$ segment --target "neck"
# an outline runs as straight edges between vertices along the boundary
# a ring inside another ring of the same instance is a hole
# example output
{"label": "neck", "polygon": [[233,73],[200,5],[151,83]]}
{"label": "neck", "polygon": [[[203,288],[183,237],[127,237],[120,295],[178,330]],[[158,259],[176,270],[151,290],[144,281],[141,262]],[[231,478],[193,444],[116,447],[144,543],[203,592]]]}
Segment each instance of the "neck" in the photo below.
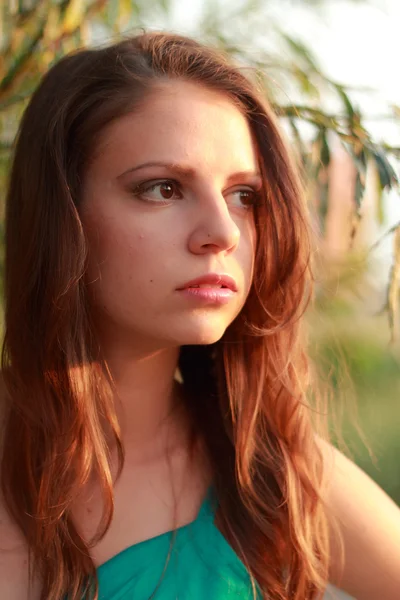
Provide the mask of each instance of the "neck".
{"label": "neck", "polygon": [[114,398],[116,415],[121,428],[122,439],[126,452],[132,457],[136,456],[140,461],[141,457],[152,455],[157,456],[167,449],[184,444],[188,437],[189,421],[185,408],[183,387],[175,377],[179,355],[179,347],[140,352],[129,349],[123,349],[122,345],[111,346],[107,344],[107,352],[102,353],[112,378],[115,392]]}

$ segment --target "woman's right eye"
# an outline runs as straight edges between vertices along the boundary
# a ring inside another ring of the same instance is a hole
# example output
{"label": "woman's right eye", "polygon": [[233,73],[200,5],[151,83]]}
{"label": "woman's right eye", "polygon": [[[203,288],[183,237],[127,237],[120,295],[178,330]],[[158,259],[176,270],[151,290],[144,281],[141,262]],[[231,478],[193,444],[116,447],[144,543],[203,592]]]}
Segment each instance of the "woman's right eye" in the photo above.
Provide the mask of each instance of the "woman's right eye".
{"label": "woman's right eye", "polygon": [[147,199],[152,202],[161,204],[170,202],[170,200],[183,198],[176,181],[170,180],[163,180],[160,181],[144,183],[139,185],[132,190],[134,196]]}

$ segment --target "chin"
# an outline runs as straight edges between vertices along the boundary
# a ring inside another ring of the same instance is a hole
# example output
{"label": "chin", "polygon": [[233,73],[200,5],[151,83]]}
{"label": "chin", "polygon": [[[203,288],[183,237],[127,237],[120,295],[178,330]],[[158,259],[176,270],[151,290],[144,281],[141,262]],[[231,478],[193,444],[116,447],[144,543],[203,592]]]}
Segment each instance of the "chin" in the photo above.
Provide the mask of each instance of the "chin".
{"label": "chin", "polygon": [[181,346],[182,345],[209,345],[214,343],[218,341],[222,338],[224,332],[219,333],[205,332],[204,333],[188,337],[188,341],[182,342]]}
{"label": "chin", "polygon": [[[215,343],[221,339],[225,332],[237,315],[224,313],[219,314],[206,314],[196,315],[196,317],[182,318],[176,321],[170,321],[170,333],[178,338],[180,345],[207,345]],[[175,325],[175,331],[172,329]]]}
{"label": "chin", "polygon": [[224,334],[229,323],[224,324],[204,326],[204,324],[190,327],[187,327],[185,331],[176,331],[176,337],[179,338],[179,345],[207,345],[212,344],[220,340]]}
{"label": "chin", "polygon": [[228,325],[228,324],[223,327],[215,327],[203,328],[199,327],[197,331],[193,330],[186,335],[182,336],[186,340],[180,344],[183,345],[201,345],[214,344],[220,340],[224,334]]}

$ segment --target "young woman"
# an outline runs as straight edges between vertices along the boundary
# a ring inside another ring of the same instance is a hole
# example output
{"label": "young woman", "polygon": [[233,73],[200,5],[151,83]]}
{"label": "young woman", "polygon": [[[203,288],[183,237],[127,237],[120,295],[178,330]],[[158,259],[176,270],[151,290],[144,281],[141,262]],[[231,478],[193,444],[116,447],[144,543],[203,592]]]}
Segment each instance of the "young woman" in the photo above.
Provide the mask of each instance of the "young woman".
{"label": "young woman", "polygon": [[318,435],[309,401],[313,383],[300,324],[311,290],[309,227],[299,181],[271,110],[253,84],[223,57],[185,37],[149,32],[103,49],[80,51],[61,60],[46,74],[24,113],[16,143],[6,207],[5,334],[3,353],[0,597],[9,600],[51,600],[93,598],[109,600],[261,598],[303,600],[321,598],[330,579],[361,600],[393,600],[400,597],[400,510],[368,477]]}

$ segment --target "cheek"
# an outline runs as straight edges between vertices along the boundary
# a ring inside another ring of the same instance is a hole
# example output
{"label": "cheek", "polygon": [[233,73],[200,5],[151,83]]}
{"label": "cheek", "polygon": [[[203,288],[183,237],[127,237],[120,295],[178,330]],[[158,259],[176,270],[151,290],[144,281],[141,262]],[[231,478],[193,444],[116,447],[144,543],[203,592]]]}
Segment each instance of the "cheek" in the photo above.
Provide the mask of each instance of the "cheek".
{"label": "cheek", "polygon": [[245,272],[251,282],[253,276],[258,236],[257,235],[257,231],[254,219],[249,223],[242,235],[244,250],[244,255],[245,265],[244,263]]}
{"label": "cheek", "polygon": [[[89,247],[89,257],[86,282],[90,282],[91,292],[96,295],[97,299],[107,303],[124,303],[126,299],[137,304],[141,302],[141,298],[148,303],[153,296],[154,285],[158,283],[165,284],[169,267],[168,263],[172,253],[170,240],[166,240],[154,231],[148,231],[144,225],[124,219],[117,219],[110,217],[100,219],[97,215],[96,219],[87,220],[85,226]],[[141,290],[140,294],[134,293],[135,290]]]}
{"label": "cheek", "polygon": [[88,277],[91,282],[101,279],[103,285],[119,285],[143,261],[142,250],[143,235],[126,227],[126,223],[121,223],[112,218],[102,218],[98,216],[94,218],[85,217],[84,226],[89,249],[88,256]]}

